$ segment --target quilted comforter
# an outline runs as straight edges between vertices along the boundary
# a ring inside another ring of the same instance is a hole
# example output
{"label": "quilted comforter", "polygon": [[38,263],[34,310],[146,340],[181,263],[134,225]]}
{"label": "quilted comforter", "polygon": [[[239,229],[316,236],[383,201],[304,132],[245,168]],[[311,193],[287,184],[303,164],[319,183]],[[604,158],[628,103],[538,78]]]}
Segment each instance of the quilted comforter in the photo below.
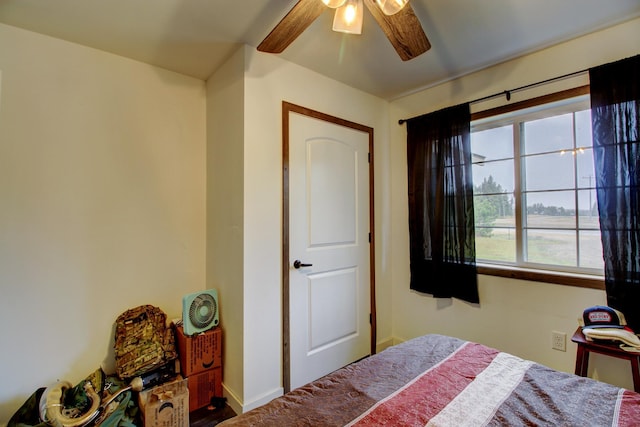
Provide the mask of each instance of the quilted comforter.
{"label": "quilted comforter", "polygon": [[226,421],[221,426],[525,426],[640,426],[640,394],[590,379],[558,371],[479,344],[441,335],[426,335],[392,347],[380,353],[341,369],[244,414]]}

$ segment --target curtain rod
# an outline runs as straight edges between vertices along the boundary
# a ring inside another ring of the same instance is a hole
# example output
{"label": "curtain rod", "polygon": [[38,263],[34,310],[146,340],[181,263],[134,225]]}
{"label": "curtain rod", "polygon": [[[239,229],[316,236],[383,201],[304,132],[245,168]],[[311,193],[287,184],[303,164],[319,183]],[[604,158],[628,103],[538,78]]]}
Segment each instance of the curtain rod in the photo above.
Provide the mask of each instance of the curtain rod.
{"label": "curtain rod", "polygon": [[[507,101],[510,101],[512,93],[517,92],[548,83],[555,81],[564,79],[585,73],[589,71],[589,69],[584,69],[582,70],[565,74],[560,76],[551,78],[534,83],[518,87],[510,90],[506,90],[486,96],[470,101],[467,103],[472,104],[480,102],[499,97],[504,95]],[[397,121],[399,125],[404,124],[408,119],[401,119]]]}

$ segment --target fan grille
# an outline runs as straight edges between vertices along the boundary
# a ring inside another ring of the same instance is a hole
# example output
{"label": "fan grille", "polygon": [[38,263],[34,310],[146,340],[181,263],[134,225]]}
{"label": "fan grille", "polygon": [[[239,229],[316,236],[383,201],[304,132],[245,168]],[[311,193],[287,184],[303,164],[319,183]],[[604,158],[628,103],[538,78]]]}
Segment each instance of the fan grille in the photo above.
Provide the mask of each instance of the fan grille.
{"label": "fan grille", "polygon": [[205,328],[210,326],[216,315],[217,311],[217,304],[215,299],[210,294],[201,294],[196,296],[192,302],[189,309],[189,318],[193,325],[198,328]]}

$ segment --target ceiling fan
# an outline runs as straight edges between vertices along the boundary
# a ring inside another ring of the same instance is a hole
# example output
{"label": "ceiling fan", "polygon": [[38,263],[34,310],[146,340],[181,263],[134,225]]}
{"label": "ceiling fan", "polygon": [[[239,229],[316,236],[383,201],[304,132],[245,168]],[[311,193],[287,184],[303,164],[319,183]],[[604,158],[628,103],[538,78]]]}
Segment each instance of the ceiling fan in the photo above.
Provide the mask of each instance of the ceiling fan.
{"label": "ceiling fan", "polygon": [[316,19],[325,11],[327,6],[336,9],[336,15],[334,19],[334,31],[359,33],[359,31],[336,27],[342,25],[339,21],[352,18],[351,13],[360,18],[359,24],[361,29],[362,6],[363,1],[402,60],[406,61],[414,58],[429,50],[431,46],[413,10],[406,0],[299,0],[287,14],[272,30],[257,48],[260,52],[281,53]]}

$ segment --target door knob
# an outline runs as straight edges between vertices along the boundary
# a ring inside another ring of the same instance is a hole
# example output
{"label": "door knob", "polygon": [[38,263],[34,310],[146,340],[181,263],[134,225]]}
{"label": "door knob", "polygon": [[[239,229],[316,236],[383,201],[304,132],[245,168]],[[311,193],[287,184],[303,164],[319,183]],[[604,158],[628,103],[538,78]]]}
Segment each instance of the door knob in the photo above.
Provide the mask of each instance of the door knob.
{"label": "door knob", "polygon": [[294,268],[297,269],[298,269],[302,267],[309,267],[313,265],[311,264],[307,264],[303,263],[299,260],[295,260],[293,264]]}

